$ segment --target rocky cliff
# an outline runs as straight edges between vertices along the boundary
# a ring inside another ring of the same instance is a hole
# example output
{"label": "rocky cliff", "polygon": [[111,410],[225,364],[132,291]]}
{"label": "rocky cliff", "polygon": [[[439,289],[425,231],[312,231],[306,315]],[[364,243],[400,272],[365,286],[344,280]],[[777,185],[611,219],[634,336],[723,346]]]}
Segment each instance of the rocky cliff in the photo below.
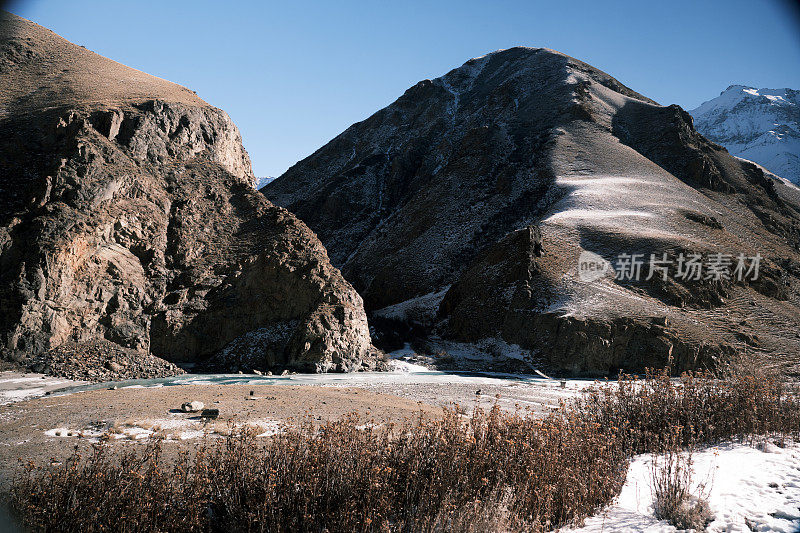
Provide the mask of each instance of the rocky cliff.
{"label": "rocky cliff", "polygon": [[[375,368],[378,353],[371,347],[362,299],[331,264],[317,236],[289,212],[270,203],[253,188],[254,178],[239,132],[225,113],[212,107],[189,90],[118,64],[72,44],[38,25],[8,14],[0,16],[0,345],[5,356],[41,370],[106,378],[108,368],[118,378],[174,372],[176,368],[160,361],[199,362],[223,371],[288,368],[307,371],[341,371]],[[84,363],[106,360],[103,377]]]}
{"label": "rocky cliff", "polygon": [[[261,190],[273,201],[292,210],[320,236],[334,262],[361,293],[369,311],[382,320],[421,301],[428,308],[438,303],[438,311],[408,328],[457,341],[497,338],[525,347],[552,368],[573,373],[599,373],[672,364],[674,370],[710,366],[735,350],[753,352],[777,364],[795,366],[800,345],[794,333],[800,323],[798,294],[800,210],[796,188],[733,156],[695,132],[691,117],[677,106],[661,106],[592,66],[549,49],[512,48],[473,59],[438,79],[420,81],[391,105],[351,127]],[[759,279],[734,280],[728,277],[677,277],[681,255],[702,257],[705,264],[716,253],[726,258],[763,256]],[[615,267],[589,281],[580,277],[579,258],[584,251]],[[645,262],[641,276],[625,276],[617,259],[632,255]],[[648,259],[667,254],[673,265],[665,277],[648,272]]]}

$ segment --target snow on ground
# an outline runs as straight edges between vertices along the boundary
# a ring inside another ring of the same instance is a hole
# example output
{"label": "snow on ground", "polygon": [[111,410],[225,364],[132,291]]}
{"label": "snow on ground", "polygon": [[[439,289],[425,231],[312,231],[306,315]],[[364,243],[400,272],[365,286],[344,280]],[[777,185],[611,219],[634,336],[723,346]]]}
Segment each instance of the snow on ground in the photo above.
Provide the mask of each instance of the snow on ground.
{"label": "snow on ground", "polygon": [[389,353],[389,366],[390,370],[395,372],[418,373],[431,372],[431,369],[425,366],[411,362],[417,357],[416,353],[407,342],[402,349]]}
{"label": "snow on ground", "polygon": [[[800,443],[781,448],[767,441],[756,448],[741,444],[728,444],[708,448],[693,454],[693,482],[708,483],[709,503],[714,519],[707,527],[708,532],[734,532],[771,531],[794,533],[800,531]],[[648,455],[636,456],[631,464],[625,484],[617,501],[603,513],[585,520],[584,527],[576,529],[581,533],[606,532],[662,532],[677,531],[671,525],[654,517],[650,478],[652,457]]]}
{"label": "snow on ground", "polygon": [[0,405],[4,405],[43,396],[47,393],[70,386],[79,385],[87,382],[83,382],[61,379],[47,376],[40,374],[24,374],[17,372],[0,372]]}
{"label": "snow on ground", "polygon": [[610,230],[618,234],[673,240],[685,239],[679,227],[672,223],[673,218],[679,222],[684,217],[675,215],[691,205],[704,204],[697,192],[666,174],[653,173],[651,169],[621,168],[618,174],[585,173],[567,170],[556,178],[556,186],[568,193],[550,207],[541,224],[553,224],[560,227],[574,227],[586,225],[596,228],[601,225],[605,231]]}
{"label": "snow on ground", "polygon": [[606,219],[624,219],[630,217],[653,217],[655,214],[642,211],[628,210],[604,210],[606,211],[587,209],[569,209],[555,213],[546,218],[545,222],[560,220],[571,218],[575,219],[579,219],[583,221]]}
{"label": "snow on ground", "polygon": [[[389,353],[389,366],[392,371],[410,373],[435,373],[430,367],[436,368],[446,361],[445,367],[455,362],[455,367],[463,372],[478,372],[485,373],[484,369],[511,361],[516,365],[512,367],[506,367],[500,373],[513,373],[522,372],[529,377],[536,376],[547,378],[536,366],[537,352],[524,349],[518,345],[509,343],[499,337],[488,337],[472,343],[448,341],[436,336],[430,336],[427,340],[424,353],[417,352],[407,342],[402,349]],[[486,373],[497,374],[496,370]]]}
{"label": "snow on ground", "polygon": [[265,419],[260,420],[252,420],[247,423],[260,432],[255,436],[260,437],[267,437],[275,435],[282,431],[283,424],[279,420]]}
{"label": "snow on ground", "polygon": [[[206,436],[223,436],[229,433],[229,428],[225,425],[204,422],[197,416],[186,418],[175,416],[167,419],[153,419],[131,420],[104,426],[96,425],[81,428],[57,427],[44,432],[48,437],[71,438],[84,438],[92,442],[99,442],[103,436],[116,440],[146,440],[152,437],[159,437],[169,441],[180,441],[200,438]],[[280,421],[271,419],[258,419],[247,421],[244,425],[256,431],[258,437],[266,437],[274,435],[280,432],[283,425]],[[183,413],[175,414],[183,416]]]}
{"label": "snow on ground", "polygon": [[437,347],[448,355],[458,359],[468,359],[474,361],[488,361],[499,358],[506,358],[529,362],[533,360],[535,354],[529,350],[523,349],[518,345],[509,343],[498,337],[493,337],[485,338],[473,343],[456,342],[443,340],[432,337],[431,344]]}
{"label": "snow on ground", "polygon": [[[531,359],[531,353],[515,345],[511,345],[500,339],[490,338],[484,339],[474,344],[446,341],[434,337],[429,346],[439,357],[443,354],[462,362],[483,363],[496,360],[503,357],[525,361]],[[418,363],[420,361],[428,363],[435,367],[435,357],[423,355],[412,348],[407,342],[402,349],[388,353],[390,370],[396,372],[434,374],[438,371]]]}

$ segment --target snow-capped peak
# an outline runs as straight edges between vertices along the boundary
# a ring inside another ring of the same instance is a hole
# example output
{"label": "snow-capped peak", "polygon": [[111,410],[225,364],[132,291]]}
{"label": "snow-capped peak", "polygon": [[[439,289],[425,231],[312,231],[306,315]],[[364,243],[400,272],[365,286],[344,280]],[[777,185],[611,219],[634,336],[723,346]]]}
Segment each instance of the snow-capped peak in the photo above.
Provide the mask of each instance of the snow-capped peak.
{"label": "snow-capped peak", "polygon": [[800,183],[800,91],[787,88],[777,89],[759,88],[743,85],[731,85],[717,97],[702,104],[689,112],[693,116],[696,129],[708,138],[724,146],[734,155],[759,163],[770,171],[796,183]]}
{"label": "snow-capped peak", "polygon": [[257,177],[255,183],[255,187],[256,189],[260,189],[268,184],[276,178],[274,177],[266,176],[264,177]]}

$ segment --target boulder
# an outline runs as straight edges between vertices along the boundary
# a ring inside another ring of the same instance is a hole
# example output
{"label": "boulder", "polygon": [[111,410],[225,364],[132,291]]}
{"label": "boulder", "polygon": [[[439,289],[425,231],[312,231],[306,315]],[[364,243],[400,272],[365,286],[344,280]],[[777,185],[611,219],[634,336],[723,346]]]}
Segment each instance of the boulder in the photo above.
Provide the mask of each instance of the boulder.
{"label": "boulder", "polygon": [[211,408],[213,409],[203,409],[200,415],[202,419],[210,420],[217,419],[219,416],[219,410],[215,408]]}
{"label": "boulder", "polygon": [[204,403],[199,401],[193,401],[189,402],[182,403],[181,409],[183,412],[190,413],[198,412],[204,409]]}

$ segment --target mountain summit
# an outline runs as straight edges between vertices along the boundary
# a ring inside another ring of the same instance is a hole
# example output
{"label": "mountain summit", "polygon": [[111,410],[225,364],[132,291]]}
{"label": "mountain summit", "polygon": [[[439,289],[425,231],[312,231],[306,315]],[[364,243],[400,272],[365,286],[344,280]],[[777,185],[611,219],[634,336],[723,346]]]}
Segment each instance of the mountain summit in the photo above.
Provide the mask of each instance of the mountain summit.
{"label": "mountain summit", "polygon": [[[361,293],[373,318],[413,315],[428,336],[473,342],[496,338],[537,352],[550,366],[575,373],[594,373],[672,364],[674,369],[702,367],[738,350],[743,342],[776,361],[795,360],[799,342],[786,328],[800,325],[796,275],[800,274],[800,191],[738,159],[694,131],[691,117],[677,106],[661,106],[586,63],[549,49],[511,48],[471,60],[439,78],[419,82],[392,104],[351,127],[262,189],[271,200],[293,211],[319,235],[334,262]],[[679,277],[687,256],[708,258],[715,254],[725,257],[763,257],[759,278],[748,280]],[[619,258],[670,258],[669,275],[627,276]],[[578,271],[586,254],[615,266],[588,280]],[[754,309],[761,319],[750,325]]]}
{"label": "mountain summit", "polygon": [[800,91],[789,89],[761,89],[740,85],[731,85],[717,97],[704,103],[690,112],[697,130],[709,139],[727,148],[731,154],[758,163],[770,171],[800,185]]}

